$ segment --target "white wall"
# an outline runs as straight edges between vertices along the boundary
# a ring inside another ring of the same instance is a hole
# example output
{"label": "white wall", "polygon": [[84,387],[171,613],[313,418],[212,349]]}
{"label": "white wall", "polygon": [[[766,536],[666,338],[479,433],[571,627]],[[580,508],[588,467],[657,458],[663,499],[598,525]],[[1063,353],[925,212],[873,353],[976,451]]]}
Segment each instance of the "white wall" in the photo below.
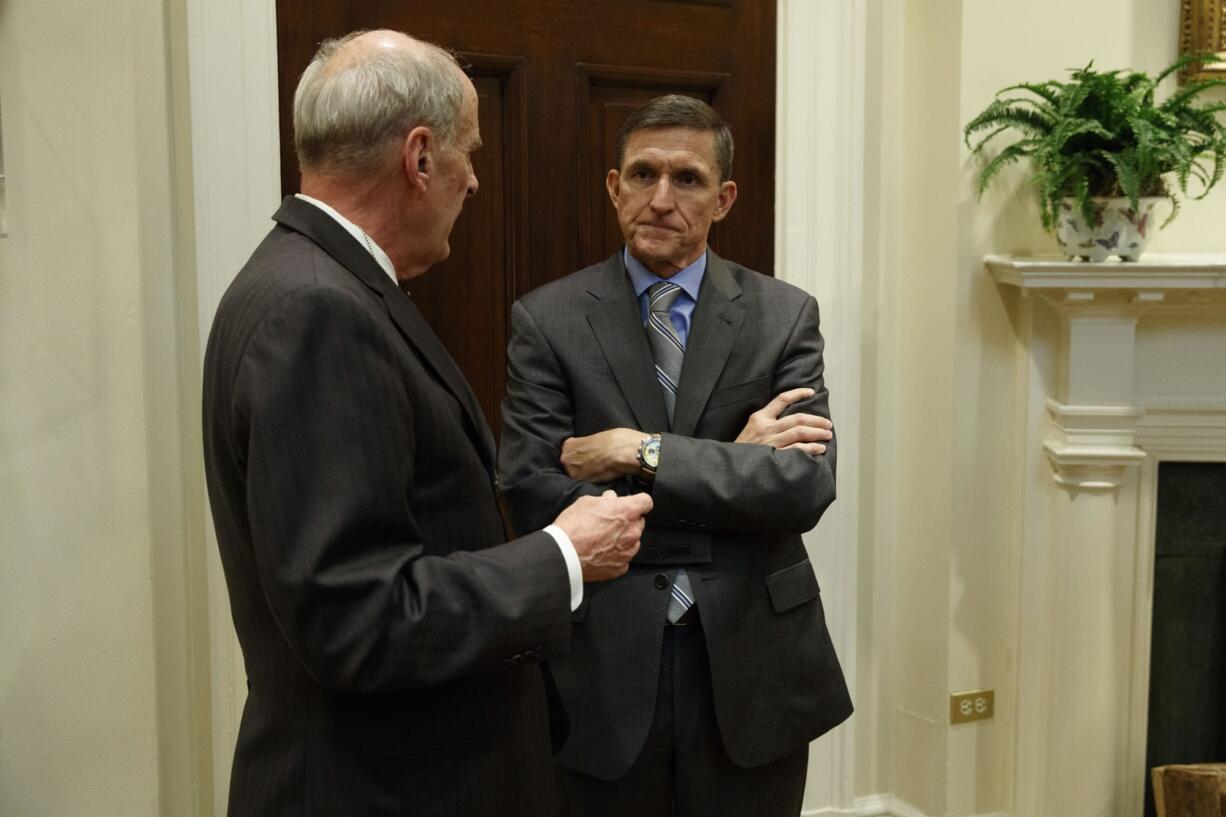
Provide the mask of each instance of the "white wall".
{"label": "white wall", "polygon": [[8,238],[0,238],[0,813],[17,817],[136,817],[193,811],[192,731],[207,727],[207,713],[193,705],[188,576],[193,520],[199,519],[193,468],[183,466],[186,394],[181,386],[177,198],[174,164],[176,132],[168,88],[173,81],[168,11],[158,0],[32,2],[0,4],[0,98],[7,177]]}

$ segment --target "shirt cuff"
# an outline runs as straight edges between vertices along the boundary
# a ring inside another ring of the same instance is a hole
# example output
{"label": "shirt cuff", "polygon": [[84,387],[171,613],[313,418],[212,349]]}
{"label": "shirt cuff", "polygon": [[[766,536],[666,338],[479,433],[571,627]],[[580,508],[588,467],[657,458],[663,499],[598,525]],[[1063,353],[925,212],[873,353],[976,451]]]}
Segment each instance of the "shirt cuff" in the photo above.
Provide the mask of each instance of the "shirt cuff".
{"label": "shirt cuff", "polygon": [[542,529],[553,537],[562,554],[566,564],[570,585],[570,608],[573,613],[579,607],[583,599],[583,586],[582,569],[579,558],[574,546],[566,532],[556,525],[550,525]]}

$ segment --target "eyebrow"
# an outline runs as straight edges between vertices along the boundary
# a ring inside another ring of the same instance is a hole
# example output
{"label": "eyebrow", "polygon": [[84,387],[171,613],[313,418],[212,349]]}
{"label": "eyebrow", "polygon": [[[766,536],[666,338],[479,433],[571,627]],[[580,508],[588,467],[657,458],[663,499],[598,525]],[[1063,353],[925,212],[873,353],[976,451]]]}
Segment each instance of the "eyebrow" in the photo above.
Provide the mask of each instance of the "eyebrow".
{"label": "eyebrow", "polygon": [[[684,164],[673,168],[673,175],[690,174],[704,180],[708,179],[711,175],[699,166],[695,165]],[[642,158],[637,158],[629,161],[626,166],[627,172],[639,169],[644,169],[658,171],[660,167],[660,162]]]}
{"label": "eyebrow", "polygon": [[705,171],[700,166],[690,165],[681,165],[673,169],[673,177],[688,175],[692,176],[696,179],[698,184],[705,186],[710,184],[713,175]]}

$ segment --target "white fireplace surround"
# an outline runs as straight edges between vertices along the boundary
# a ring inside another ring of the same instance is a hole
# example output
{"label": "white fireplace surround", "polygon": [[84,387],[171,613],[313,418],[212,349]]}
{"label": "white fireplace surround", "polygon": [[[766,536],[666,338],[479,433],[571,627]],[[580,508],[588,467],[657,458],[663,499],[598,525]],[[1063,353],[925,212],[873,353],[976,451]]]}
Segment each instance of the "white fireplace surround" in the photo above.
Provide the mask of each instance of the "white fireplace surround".
{"label": "white fireplace surround", "polygon": [[992,256],[985,263],[1000,286],[1020,289],[1021,346],[1027,359],[1026,460],[1019,612],[1015,782],[1017,815],[1073,814],[1106,817],[1143,813],[1158,464],[1165,460],[1226,461],[1226,256],[1148,255],[1139,263],[1086,263]]}

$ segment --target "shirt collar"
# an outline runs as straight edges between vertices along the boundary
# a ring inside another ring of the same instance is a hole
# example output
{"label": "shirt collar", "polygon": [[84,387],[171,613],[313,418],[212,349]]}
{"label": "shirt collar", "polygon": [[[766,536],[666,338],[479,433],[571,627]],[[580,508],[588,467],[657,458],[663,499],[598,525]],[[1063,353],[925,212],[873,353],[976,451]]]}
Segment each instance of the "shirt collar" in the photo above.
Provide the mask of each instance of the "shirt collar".
{"label": "shirt collar", "polygon": [[371,255],[378,264],[394,283],[399,284],[394,267],[389,257],[380,246],[359,227],[326,203],[306,195],[298,193],[296,197],[315,206],[331,217],[356,239]]}
{"label": "shirt collar", "polygon": [[623,253],[624,262],[632,283],[636,296],[641,296],[651,285],[666,280],[679,286],[696,302],[707,264],[707,253],[705,252],[694,262],[668,279],[664,279],[656,275],[646,268],[641,261],[630,254],[628,248],[624,248]]}

